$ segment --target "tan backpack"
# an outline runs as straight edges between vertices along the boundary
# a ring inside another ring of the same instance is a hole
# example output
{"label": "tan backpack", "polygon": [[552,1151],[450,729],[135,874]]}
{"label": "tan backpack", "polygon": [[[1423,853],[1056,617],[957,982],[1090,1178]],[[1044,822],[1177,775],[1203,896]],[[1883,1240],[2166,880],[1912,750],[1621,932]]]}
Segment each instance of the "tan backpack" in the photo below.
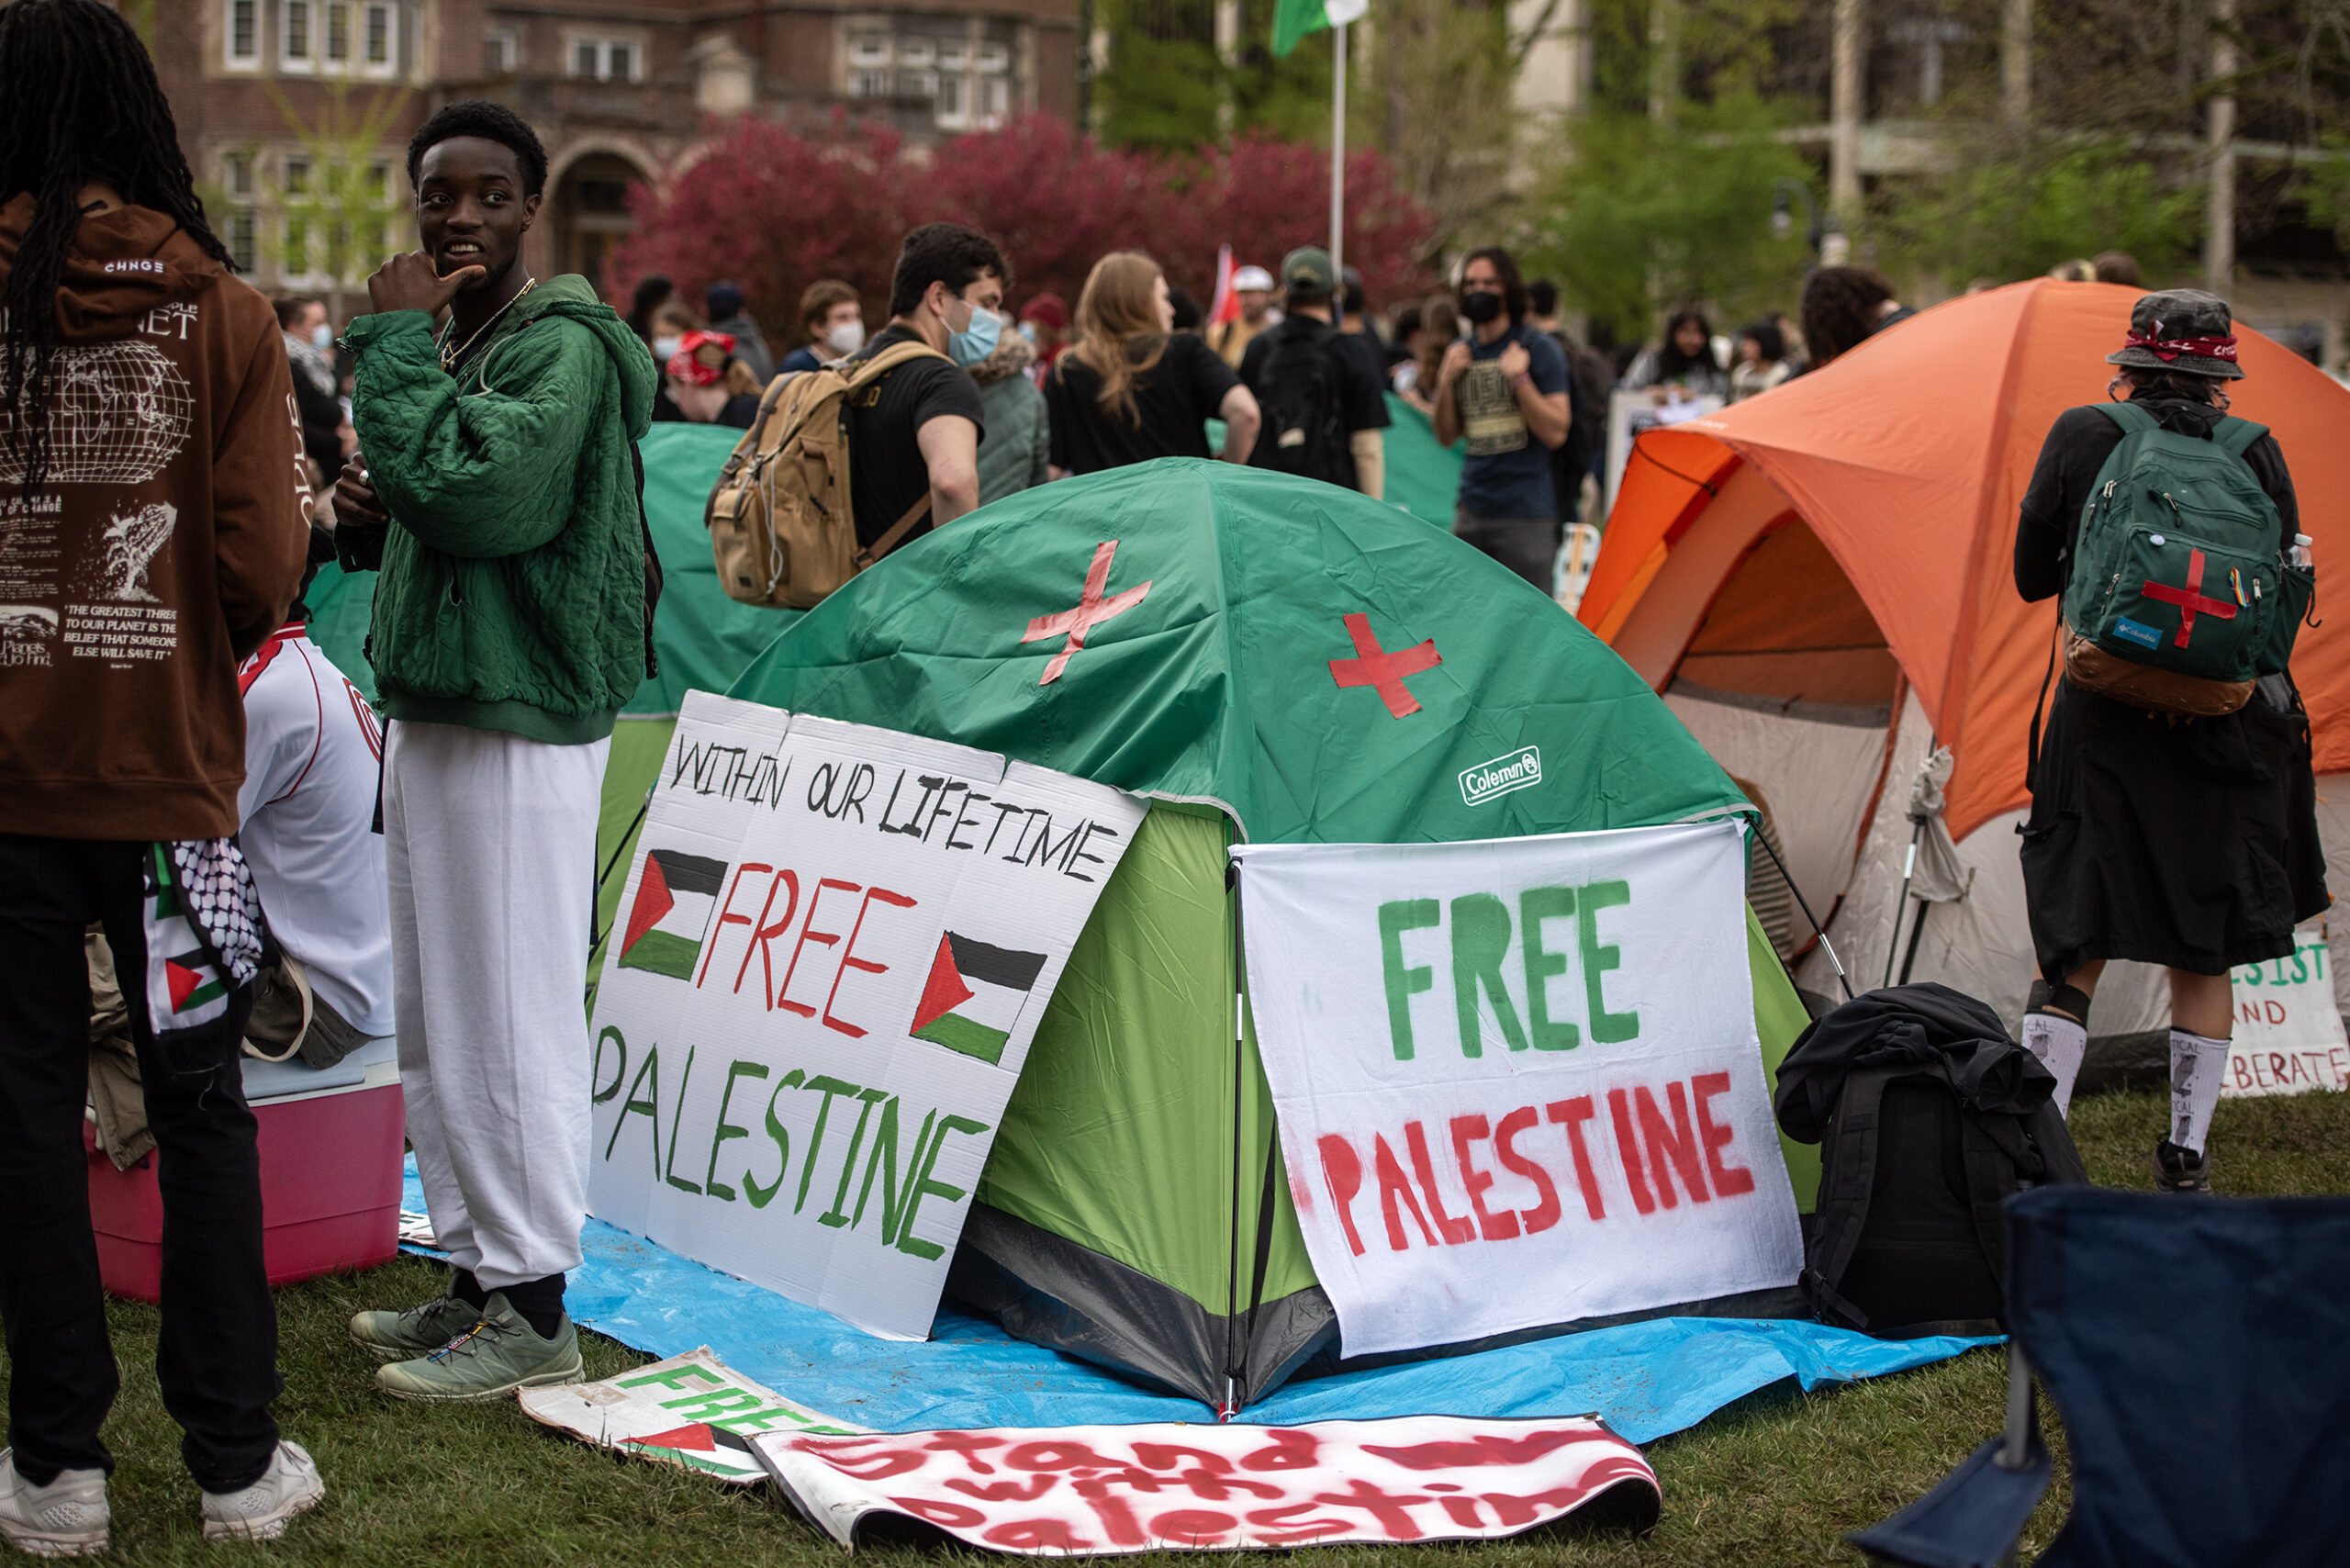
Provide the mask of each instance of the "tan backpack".
{"label": "tan backpack", "polygon": [[846,372],[833,366],[777,377],[763,395],[755,419],[724,464],[704,512],[721,584],[730,599],[778,608],[811,609],[901,542],[930,508],[928,490],[868,548],[858,548],[853,510],[848,432],[849,400],[904,364],[923,357],[946,358],[921,342],[896,343]]}

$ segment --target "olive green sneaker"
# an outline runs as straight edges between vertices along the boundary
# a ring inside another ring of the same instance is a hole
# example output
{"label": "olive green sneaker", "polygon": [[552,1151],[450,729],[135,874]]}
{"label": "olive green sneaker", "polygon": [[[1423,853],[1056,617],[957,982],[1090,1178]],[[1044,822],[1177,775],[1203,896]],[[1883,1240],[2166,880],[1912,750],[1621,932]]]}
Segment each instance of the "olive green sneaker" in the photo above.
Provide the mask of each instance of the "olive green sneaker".
{"label": "olive green sneaker", "polygon": [[471,1327],[429,1354],[378,1368],[378,1387],[395,1397],[422,1401],[474,1401],[504,1396],[520,1388],[575,1383],[585,1377],[574,1324],[563,1315],[552,1338],[539,1337],[500,1293],[491,1293],[487,1310]]}
{"label": "olive green sneaker", "polygon": [[352,1341],[385,1361],[401,1361],[425,1355],[465,1333],[480,1320],[482,1311],[453,1294],[445,1294],[403,1311],[370,1310],[355,1314],[349,1324]]}

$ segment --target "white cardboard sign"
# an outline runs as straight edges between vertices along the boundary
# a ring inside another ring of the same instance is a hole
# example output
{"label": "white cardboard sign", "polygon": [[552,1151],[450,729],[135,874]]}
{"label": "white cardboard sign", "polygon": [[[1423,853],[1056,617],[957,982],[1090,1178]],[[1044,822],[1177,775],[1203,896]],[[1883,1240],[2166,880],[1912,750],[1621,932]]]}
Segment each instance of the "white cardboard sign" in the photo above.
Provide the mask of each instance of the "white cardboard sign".
{"label": "white cardboard sign", "polygon": [[1418,1417],[1279,1428],[1178,1424],[926,1432],[832,1438],[778,1431],[751,1439],[752,1448],[792,1502],[819,1529],[853,1549],[858,1524],[871,1514],[920,1519],[970,1545],[1004,1552],[1053,1557],[1169,1550],[1232,1551],[1508,1537],[1555,1520],[1620,1487],[1632,1491],[1626,1512],[1637,1528],[1655,1518],[1659,1483],[1640,1450],[1588,1416],[1530,1420]]}
{"label": "white cardboard sign", "polygon": [[2303,1092],[2314,1089],[2339,1091],[2350,1086],[2350,1050],[2328,966],[2330,956],[2326,934],[2322,927],[2296,932],[2294,951],[2289,956],[2231,971],[2236,1013],[2230,1059],[2221,1087],[2221,1097],[2247,1097]]}
{"label": "white cardboard sign", "polygon": [[925,1338],[965,1214],[1028,1047],[1075,940],[1145,812],[1141,801],[1122,791],[981,751],[690,692],[653,794],[596,1000],[591,1209],[599,1217],[890,1338]]}
{"label": "white cardboard sign", "polygon": [[751,1449],[750,1439],[763,1433],[842,1435],[862,1432],[862,1427],[826,1417],[776,1394],[727,1367],[707,1346],[598,1382],[519,1390],[520,1404],[531,1417],[601,1448],[700,1472],[732,1484],[749,1485],[766,1478],[767,1472]]}
{"label": "white cardboard sign", "polygon": [[1797,1214],[1781,1156],[1753,1016],[1746,944],[1741,826],[1719,823],[1430,846],[1241,846],[1238,858],[1250,1000],[1304,1240],[1352,1355],[1457,1342],[1583,1316],[1637,1311],[1794,1282],[1802,1264]]}

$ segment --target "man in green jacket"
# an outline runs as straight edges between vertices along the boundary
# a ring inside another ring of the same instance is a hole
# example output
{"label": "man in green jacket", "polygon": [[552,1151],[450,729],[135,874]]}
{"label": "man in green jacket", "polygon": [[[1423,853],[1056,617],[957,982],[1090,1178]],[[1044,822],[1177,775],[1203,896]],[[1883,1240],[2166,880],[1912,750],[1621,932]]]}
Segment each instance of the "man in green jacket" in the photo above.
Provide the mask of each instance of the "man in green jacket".
{"label": "man in green jacket", "polygon": [[453,1265],[447,1294],[408,1310],[359,1313],[353,1339],[386,1359],[378,1384],[400,1398],[477,1400],[583,1375],[575,1331],[562,1306],[565,1273],[579,1262],[590,1121],[589,1047],[582,1006],[601,779],[614,719],[645,674],[644,569],[633,442],[646,429],[657,376],[643,343],[579,276],[533,280],[521,258],[522,238],[540,210],[547,159],[531,128],[502,106],[470,100],[439,109],[414,136],[408,157],[423,250],[393,258],[369,280],[372,311],[347,330],[357,364],[352,412],[362,448],[338,486],[346,564],[381,566],[369,647],[388,723],[382,798],[399,1051],[408,1127],[435,1231]]}

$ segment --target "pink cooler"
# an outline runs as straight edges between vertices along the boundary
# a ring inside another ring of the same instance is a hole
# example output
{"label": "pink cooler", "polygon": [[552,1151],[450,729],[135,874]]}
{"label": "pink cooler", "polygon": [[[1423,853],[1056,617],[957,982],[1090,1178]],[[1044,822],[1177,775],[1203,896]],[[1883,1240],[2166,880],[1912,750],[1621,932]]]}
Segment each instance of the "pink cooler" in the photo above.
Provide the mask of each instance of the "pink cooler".
{"label": "pink cooler", "polygon": [[[256,1114],[263,1201],[265,1261],[273,1286],[329,1273],[379,1266],[396,1257],[404,1151],[404,1110],[392,1039],[371,1043],[323,1073],[300,1063],[244,1062],[246,1092]],[[95,1148],[95,1129],[85,1124],[90,1203],[103,1282],[111,1294],[152,1303],[160,1299],[162,1209],[152,1152],[129,1170],[120,1171]]]}

